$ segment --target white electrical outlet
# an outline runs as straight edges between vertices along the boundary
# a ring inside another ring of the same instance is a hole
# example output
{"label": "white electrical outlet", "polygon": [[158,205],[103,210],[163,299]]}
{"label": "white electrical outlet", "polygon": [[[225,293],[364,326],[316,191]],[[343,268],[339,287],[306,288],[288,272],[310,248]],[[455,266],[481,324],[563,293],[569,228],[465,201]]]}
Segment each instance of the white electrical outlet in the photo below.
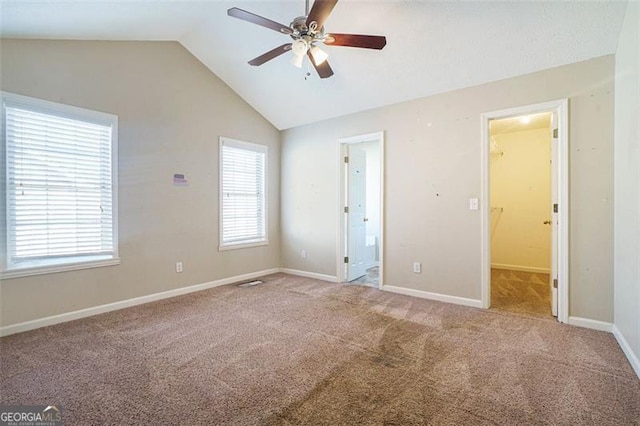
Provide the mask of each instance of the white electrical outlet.
{"label": "white electrical outlet", "polygon": [[419,262],[414,262],[413,265],[413,272],[416,273],[421,273],[421,263]]}
{"label": "white electrical outlet", "polygon": [[183,263],[181,262],[176,262],[175,267],[176,273],[180,273],[183,272]]}
{"label": "white electrical outlet", "polygon": [[307,259],[307,254],[306,250],[301,250],[301,258],[303,259]]}

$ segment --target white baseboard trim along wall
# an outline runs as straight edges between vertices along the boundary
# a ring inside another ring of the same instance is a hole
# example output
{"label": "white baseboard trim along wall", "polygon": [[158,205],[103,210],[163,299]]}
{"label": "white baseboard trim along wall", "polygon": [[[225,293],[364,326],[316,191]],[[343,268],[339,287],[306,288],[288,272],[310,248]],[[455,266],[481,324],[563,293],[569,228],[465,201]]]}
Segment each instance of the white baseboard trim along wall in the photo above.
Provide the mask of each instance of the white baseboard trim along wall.
{"label": "white baseboard trim along wall", "polygon": [[337,276],[334,276],[305,271],[286,268],[280,268],[279,270],[280,272],[298,276],[312,278],[332,282],[338,282]]}
{"label": "white baseboard trim along wall", "polygon": [[628,342],[617,327],[616,325],[613,325],[612,332],[617,341],[630,363],[636,374],[640,379],[640,360],[636,354],[632,350]]}
{"label": "white baseboard trim along wall", "polygon": [[173,297],[204,290],[211,288],[256,278],[271,274],[280,272],[280,268],[271,268],[273,269],[264,270],[232,277],[225,278],[200,284],[179,288],[172,290],[120,301],[70,312],[0,327],[0,336],[4,336],[70,321],[130,307]]}
{"label": "white baseboard trim along wall", "polygon": [[447,295],[400,287],[387,285],[383,285],[381,289],[385,291],[432,300],[442,302],[478,308],[482,307],[481,300],[465,298],[456,296]]}
{"label": "white baseboard trim along wall", "polygon": [[492,269],[501,269],[517,271],[548,274],[550,273],[550,268],[544,268],[528,266],[516,265],[500,264],[492,263],[491,266]]}
{"label": "white baseboard trim along wall", "polygon": [[611,323],[595,320],[580,317],[576,317],[570,316],[568,320],[568,324],[575,326],[601,331],[612,333],[613,324]]}

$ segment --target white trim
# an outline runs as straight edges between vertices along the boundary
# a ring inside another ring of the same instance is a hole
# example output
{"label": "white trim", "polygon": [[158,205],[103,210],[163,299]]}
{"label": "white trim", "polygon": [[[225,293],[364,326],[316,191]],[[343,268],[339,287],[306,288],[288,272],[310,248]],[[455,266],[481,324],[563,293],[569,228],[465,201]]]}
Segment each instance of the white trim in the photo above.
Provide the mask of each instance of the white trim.
{"label": "white trim", "polygon": [[[8,210],[6,194],[0,203],[5,209],[4,220],[0,221],[0,228],[4,237],[0,241],[0,245],[5,248],[5,255],[0,256],[0,278],[7,279],[84,269],[116,265],[120,263],[119,253],[118,204],[118,190],[119,186],[118,171],[118,141],[119,131],[117,115],[99,111],[17,94],[5,91],[0,91],[0,129],[4,132],[5,126],[5,107],[6,101],[16,105],[20,105],[32,111],[69,118],[111,127],[111,188],[112,210],[111,220],[112,228],[112,252],[106,259],[96,260],[96,256],[101,259],[102,255],[88,256],[86,261],[82,261],[82,256],[69,256],[69,263],[52,263],[20,268],[9,265],[7,249],[8,219]],[[0,159],[4,164],[5,172],[3,189],[7,190],[9,183],[9,171],[6,154],[7,145],[5,133],[0,136],[1,142]]]}
{"label": "white trim", "polygon": [[381,289],[384,284],[384,268],[385,228],[385,208],[386,204],[385,197],[385,185],[386,181],[385,176],[385,165],[386,159],[385,150],[386,148],[384,130],[377,133],[379,136],[380,174],[380,200],[379,215],[380,225],[378,243],[378,269],[379,283],[378,287]]}
{"label": "white trim", "polygon": [[[246,142],[223,136],[220,136],[218,150],[218,178],[219,182],[218,205],[219,221],[218,219],[219,241],[218,251],[223,251],[247,248],[261,246],[269,244],[269,217],[268,213],[269,207],[269,192],[268,188],[269,180],[269,151],[268,146],[257,144],[250,142]],[[223,205],[222,201],[223,187],[223,156],[222,154],[223,146],[227,146],[246,150],[264,154],[264,239],[257,239],[253,241],[247,241],[227,243],[223,243]]]}
{"label": "white trim", "polygon": [[14,269],[0,272],[0,278],[4,280],[31,276],[48,274],[78,270],[93,268],[112,266],[119,265],[121,262],[119,258],[115,259],[109,258],[110,259],[81,262],[39,267],[33,267],[21,269]]}
{"label": "white trim", "polygon": [[227,244],[223,246],[219,246],[218,250],[220,251],[224,251],[240,249],[247,248],[263,246],[269,245],[269,240],[267,239],[268,240],[261,241],[242,243],[231,244]]}
{"label": "white trim", "polygon": [[518,271],[549,274],[551,269],[545,268],[530,266],[520,265],[516,265],[500,264],[492,263],[491,266],[492,269],[500,269]]}
{"label": "white trim", "polygon": [[281,272],[278,267],[269,269],[245,274],[221,279],[200,284],[175,289],[111,303],[33,320],[15,324],[0,327],[0,336],[4,336],[79,319],[147,303],[195,292],[205,290],[211,288],[260,277],[271,274]]}
{"label": "white trim", "polygon": [[617,341],[630,363],[633,369],[640,379],[640,360],[637,353],[636,355],[628,342],[618,327],[614,324],[612,327],[612,332]]}
{"label": "white trim", "polygon": [[472,299],[436,293],[388,285],[383,285],[381,290],[404,295],[427,299],[442,302],[477,308],[482,308],[482,301],[477,299]]}
{"label": "white trim", "polygon": [[220,136],[219,141],[221,145],[228,146],[234,148],[268,154],[268,147],[265,145],[258,144],[250,142],[246,142],[223,136]]}
{"label": "white trim", "polygon": [[279,271],[287,274],[316,279],[331,282],[340,282],[336,276],[327,275],[313,272],[291,269],[287,268],[280,268]]}
{"label": "white trim", "polygon": [[482,307],[488,309],[490,305],[490,268],[491,264],[490,241],[489,158],[489,120],[550,111],[557,113],[559,134],[558,135],[558,202],[559,206],[558,219],[558,317],[558,321],[565,323],[569,321],[569,169],[569,132],[568,99],[561,99],[543,103],[484,113],[481,114],[481,205],[480,209],[481,219],[481,293]]}
{"label": "white trim", "polygon": [[384,255],[385,215],[385,141],[384,130],[376,132],[337,139],[337,159],[338,169],[336,210],[338,215],[337,222],[338,226],[336,240],[336,253],[337,257],[336,266],[338,282],[346,282],[346,268],[343,260],[346,252],[345,242],[345,218],[343,201],[345,198],[345,185],[344,164],[343,160],[346,150],[346,145],[358,143],[376,141],[379,143],[380,164],[380,204],[379,208],[380,228],[378,243],[379,269],[379,281],[378,288],[382,289],[384,282]]}
{"label": "white trim", "polygon": [[613,323],[611,323],[590,319],[586,318],[570,316],[568,319],[568,324],[575,326],[601,331],[608,332],[612,332]]}

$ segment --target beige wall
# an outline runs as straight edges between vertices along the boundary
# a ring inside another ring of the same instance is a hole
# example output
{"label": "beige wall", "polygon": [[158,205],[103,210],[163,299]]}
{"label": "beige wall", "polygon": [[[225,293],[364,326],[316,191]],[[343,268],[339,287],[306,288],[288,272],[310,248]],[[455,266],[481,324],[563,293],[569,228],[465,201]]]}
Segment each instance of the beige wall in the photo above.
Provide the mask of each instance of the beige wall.
{"label": "beige wall", "polygon": [[[114,114],[119,116],[119,232],[121,265],[23,278],[3,280],[1,284],[1,325],[7,325],[209,281],[280,266],[279,189],[279,132],[181,46],[172,42],[97,42],[1,40],[1,90]],[[222,135],[268,146],[269,247],[218,252],[218,138]],[[172,173],[184,173],[190,182],[186,187],[172,186]],[[184,272],[176,275],[174,268],[176,260],[184,262]]]}
{"label": "beige wall", "polygon": [[628,343],[630,350],[636,354],[636,371],[640,376],[640,212],[640,64],[640,4],[630,1],[619,41],[616,55],[615,136],[615,295],[615,325]]}
{"label": "beige wall", "polygon": [[551,226],[543,223],[551,218],[551,181],[550,154],[551,128],[543,128],[492,135],[504,155],[491,159],[490,168],[491,230],[491,258],[492,266],[506,269],[527,270],[534,272],[549,272],[551,257]]}
{"label": "beige wall", "polygon": [[[613,129],[613,56],[609,56],[528,75],[404,103],[278,132],[178,44],[161,42],[98,42],[1,40],[1,90],[117,114],[120,120],[119,205],[121,265],[3,281],[0,285],[2,326],[277,266],[336,276],[338,138],[386,130],[386,209],[385,280],[387,284],[475,299],[480,298],[480,212],[468,210],[468,198],[480,196],[480,113],[566,97],[570,98],[571,204],[570,315],[606,321],[613,320],[612,251]],[[269,222],[270,246],[218,253],[217,140],[220,135],[269,145]],[[170,185],[173,172],[185,173],[191,184],[187,188]],[[423,262],[423,274],[410,272],[413,261]],[[185,273],[174,274],[174,262],[184,261]],[[300,250],[307,249],[308,260],[300,260]],[[279,152],[280,136],[284,149]]]}
{"label": "beige wall", "polygon": [[[338,158],[336,142],[340,138],[384,130],[386,139],[385,180],[385,284],[480,300],[480,213],[468,210],[468,198],[480,196],[480,113],[567,97],[570,101],[570,274],[570,315],[611,322],[613,318],[613,70],[614,56],[607,56],[540,72],[425,98],[286,130],[282,137],[282,261],[284,267],[336,276],[337,194]],[[413,261],[423,262],[423,274],[412,274]],[[308,260],[301,261],[299,255],[301,249],[310,247]]]}

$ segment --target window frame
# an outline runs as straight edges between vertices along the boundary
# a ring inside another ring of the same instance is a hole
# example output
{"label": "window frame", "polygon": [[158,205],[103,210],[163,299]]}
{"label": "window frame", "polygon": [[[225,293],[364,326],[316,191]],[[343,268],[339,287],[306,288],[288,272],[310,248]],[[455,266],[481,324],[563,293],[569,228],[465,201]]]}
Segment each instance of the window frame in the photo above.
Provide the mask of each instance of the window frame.
{"label": "window frame", "polygon": [[[116,115],[20,95],[0,90],[0,157],[2,172],[0,183],[4,191],[1,201],[0,220],[2,256],[0,254],[0,279],[8,279],[115,265],[120,264],[118,234],[118,119]],[[111,126],[111,178],[113,255],[80,255],[61,257],[55,259],[27,262],[20,266],[11,265],[9,261],[9,205],[8,201],[9,193],[9,166],[6,118],[6,107],[7,103],[11,106],[18,106],[35,112],[53,115],[76,120]]]}
{"label": "window frame", "polygon": [[[218,196],[219,212],[219,218],[218,222],[219,228],[219,251],[224,251],[263,246],[269,245],[268,204],[268,146],[238,140],[222,136],[219,139],[219,171],[218,175],[219,181],[219,192]],[[237,242],[227,243],[223,242],[223,147],[225,144],[240,149],[251,151],[264,153],[264,225],[264,240],[246,242]]]}

